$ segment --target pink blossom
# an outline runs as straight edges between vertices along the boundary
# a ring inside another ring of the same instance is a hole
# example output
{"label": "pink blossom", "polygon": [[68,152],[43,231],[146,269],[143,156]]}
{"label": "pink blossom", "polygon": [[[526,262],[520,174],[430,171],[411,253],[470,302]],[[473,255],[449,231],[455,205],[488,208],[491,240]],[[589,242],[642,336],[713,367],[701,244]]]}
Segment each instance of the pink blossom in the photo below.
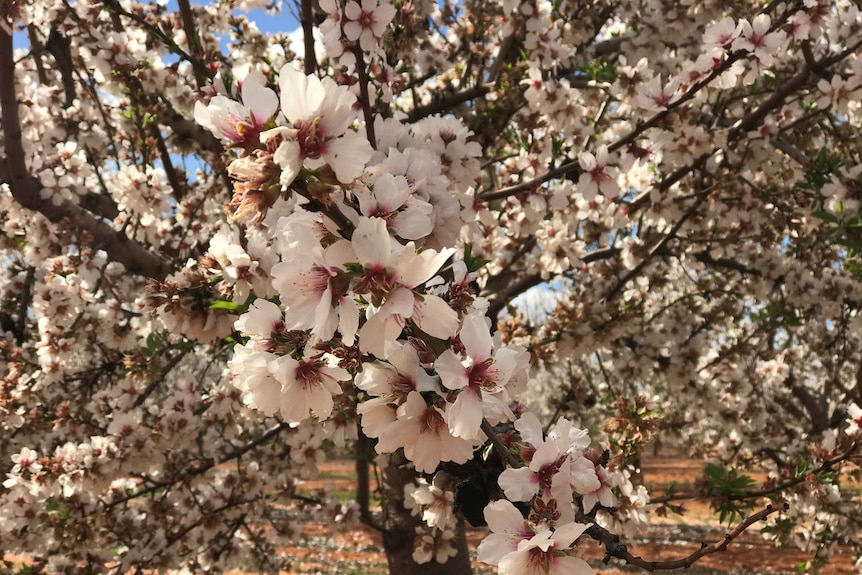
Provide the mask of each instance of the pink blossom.
{"label": "pink blossom", "polygon": [[345,37],[351,41],[358,41],[363,51],[370,52],[374,50],[379,39],[383,37],[389,23],[396,14],[396,9],[391,3],[385,0],[378,6],[378,0],[361,0],[361,4],[355,0],[351,0],[345,5],[344,14],[347,20],[343,26]]}

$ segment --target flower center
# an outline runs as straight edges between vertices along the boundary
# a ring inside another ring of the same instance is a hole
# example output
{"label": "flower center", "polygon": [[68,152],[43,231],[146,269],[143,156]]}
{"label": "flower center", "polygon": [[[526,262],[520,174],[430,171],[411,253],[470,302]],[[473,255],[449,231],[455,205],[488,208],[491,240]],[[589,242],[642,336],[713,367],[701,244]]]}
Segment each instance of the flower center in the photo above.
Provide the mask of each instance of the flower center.
{"label": "flower center", "polygon": [[439,436],[440,430],[446,426],[443,416],[437,409],[431,408],[427,408],[419,420],[420,426],[420,430],[422,434],[430,433],[436,436]]}
{"label": "flower center", "polygon": [[296,138],[300,146],[302,159],[306,158],[317,159],[326,151],[326,135],[319,125],[320,118],[313,119],[315,120],[298,122]]}

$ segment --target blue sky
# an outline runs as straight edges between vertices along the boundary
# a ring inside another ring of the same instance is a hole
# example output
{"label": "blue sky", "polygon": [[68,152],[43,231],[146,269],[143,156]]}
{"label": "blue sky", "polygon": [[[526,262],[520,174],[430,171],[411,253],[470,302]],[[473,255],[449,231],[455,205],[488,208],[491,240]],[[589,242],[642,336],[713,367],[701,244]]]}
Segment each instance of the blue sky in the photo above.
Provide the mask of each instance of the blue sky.
{"label": "blue sky", "polygon": [[[276,15],[269,14],[265,10],[257,9],[253,10],[247,13],[249,20],[255,23],[262,32],[269,33],[275,33],[280,32],[287,33],[295,30],[300,27],[298,20],[294,17],[294,13],[298,10],[293,6],[293,0],[288,0],[279,2],[282,7],[281,11]],[[167,5],[170,12],[178,11],[178,6],[176,0],[169,0]],[[191,2],[191,4],[210,4],[214,2]]]}
{"label": "blue sky", "polygon": [[[253,10],[247,13],[249,20],[255,23],[262,32],[269,33],[275,33],[279,32],[288,33],[298,29],[300,26],[298,21],[294,16],[296,9],[293,5],[293,0],[288,0],[285,2],[280,2],[282,9],[280,13],[276,15],[269,14],[265,10],[257,9]],[[13,33],[13,44],[16,49],[25,47],[29,44],[25,32],[18,32]],[[167,4],[169,12],[176,12],[178,8],[177,0],[169,0]],[[199,4],[210,4],[214,2],[191,2],[192,5]]]}

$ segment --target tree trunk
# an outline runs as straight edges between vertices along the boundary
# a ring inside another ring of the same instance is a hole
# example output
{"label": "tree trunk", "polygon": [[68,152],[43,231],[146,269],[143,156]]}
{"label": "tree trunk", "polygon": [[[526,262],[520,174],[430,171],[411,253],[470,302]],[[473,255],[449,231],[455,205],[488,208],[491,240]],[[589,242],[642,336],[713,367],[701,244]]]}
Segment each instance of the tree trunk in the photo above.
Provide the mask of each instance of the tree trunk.
{"label": "tree trunk", "polygon": [[389,568],[390,575],[472,575],[472,570],[463,522],[460,522],[453,541],[458,553],[443,564],[433,561],[420,565],[413,560],[414,542],[416,534],[416,527],[422,524],[421,518],[412,515],[404,506],[404,486],[411,482],[415,475],[415,471],[402,465],[404,457],[392,456],[384,473],[384,487],[383,514],[386,529],[383,533],[383,543]]}
{"label": "tree trunk", "polygon": [[358,438],[355,444],[355,469],[357,478],[356,493],[356,501],[358,505],[360,513],[360,517],[364,520],[368,520],[371,516],[370,509],[370,475],[369,471],[370,463],[374,457],[374,442],[363,433],[361,429],[358,429]]}

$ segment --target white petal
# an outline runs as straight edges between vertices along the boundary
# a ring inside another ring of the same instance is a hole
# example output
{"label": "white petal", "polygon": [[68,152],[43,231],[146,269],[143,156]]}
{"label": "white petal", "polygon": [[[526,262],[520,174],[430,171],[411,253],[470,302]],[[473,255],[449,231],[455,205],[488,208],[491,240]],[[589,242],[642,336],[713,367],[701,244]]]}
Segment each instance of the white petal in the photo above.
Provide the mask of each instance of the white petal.
{"label": "white petal", "polygon": [[468,355],[474,359],[474,363],[481,363],[490,357],[493,344],[488,325],[486,324],[484,314],[475,312],[468,315],[464,318],[459,336],[465,348]]}
{"label": "white petal", "polygon": [[243,104],[249,109],[254,120],[257,126],[261,126],[268,120],[274,116],[278,108],[279,102],[278,98],[275,92],[265,86],[262,75],[258,76],[251,73],[242,84],[242,94]]}
{"label": "white petal", "polygon": [[508,499],[512,501],[529,501],[535,495],[538,490],[539,483],[538,476],[528,468],[524,467],[520,468],[509,468],[503,471],[498,479],[498,484],[505,494]]}
{"label": "white petal", "polygon": [[467,388],[459,393],[454,403],[449,406],[448,413],[448,422],[450,431],[453,436],[469,440],[476,439],[479,435],[480,426],[483,418],[482,403],[477,391],[472,388]]}
{"label": "white petal", "polygon": [[353,345],[359,324],[359,310],[355,300],[351,297],[341,297],[339,301],[339,330],[342,335],[342,342],[349,346]]}
{"label": "white petal", "polygon": [[500,533],[515,533],[521,530],[524,524],[524,519],[519,510],[509,501],[504,499],[500,499],[489,504],[485,508],[483,513],[488,526],[493,532]]}
{"label": "white petal", "polygon": [[292,183],[299,173],[302,167],[302,161],[300,155],[301,149],[298,143],[294,140],[287,140],[281,143],[273,156],[273,160],[283,169],[280,177],[280,181],[283,185],[288,186]]}
{"label": "white petal", "polygon": [[305,393],[310,410],[321,420],[327,419],[331,413],[333,405],[333,399],[331,394],[326,388],[321,385],[312,385]]}
{"label": "white petal", "polygon": [[297,120],[306,120],[316,117],[326,94],[320,80],[313,76],[308,76],[297,70],[289,63],[282,67],[279,80],[281,95],[282,112],[291,124]]}
{"label": "white petal", "polygon": [[523,439],[535,447],[542,445],[544,441],[543,427],[537,416],[531,411],[527,411],[513,424]]}
{"label": "white petal", "polygon": [[412,315],[414,322],[426,333],[439,339],[448,339],[455,335],[458,325],[458,315],[442,298],[432,295],[424,295],[421,299],[416,298]]}
{"label": "white petal", "polygon": [[592,524],[569,523],[561,527],[557,527],[552,538],[557,544],[556,548],[567,548]]}
{"label": "white petal", "polygon": [[327,137],[334,138],[345,133],[356,117],[357,113],[354,107],[356,96],[345,87],[337,84],[327,76],[322,82],[326,95],[319,112],[321,117],[320,125]]}
{"label": "white petal", "polygon": [[392,240],[387,230],[386,221],[380,218],[360,218],[351,239],[356,255],[360,263],[364,265],[386,265],[389,261],[392,248]]}
{"label": "white petal", "polygon": [[327,143],[326,150],[321,155],[330,166],[341,183],[351,183],[362,174],[373,153],[373,149],[365,138],[354,132],[349,131],[342,136]]}
{"label": "white petal", "polygon": [[447,349],[438,357],[434,364],[434,367],[441,379],[441,382],[447,389],[454,390],[462,389],[468,385],[467,369],[458,358],[451,349]]}
{"label": "white petal", "polygon": [[407,240],[418,240],[428,236],[433,232],[433,223],[430,217],[418,207],[411,206],[399,212],[392,221],[393,228],[397,235]]}

